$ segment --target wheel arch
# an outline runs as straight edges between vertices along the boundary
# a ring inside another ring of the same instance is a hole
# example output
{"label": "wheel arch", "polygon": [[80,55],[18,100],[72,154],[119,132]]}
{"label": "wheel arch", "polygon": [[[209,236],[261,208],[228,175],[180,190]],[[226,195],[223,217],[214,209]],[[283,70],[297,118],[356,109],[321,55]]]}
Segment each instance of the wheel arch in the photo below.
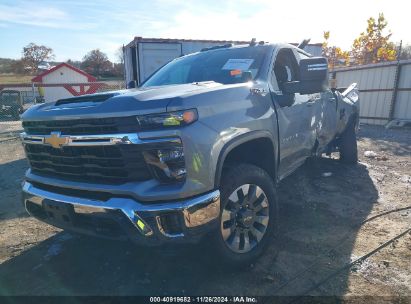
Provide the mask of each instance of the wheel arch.
{"label": "wheel arch", "polygon": [[261,149],[257,150],[260,155],[270,156],[267,154],[271,154],[269,161],[269,163],[264,166],[258,165],[258,161],[252,162],[247,162],[258,166],[263,168],[268,172],[275,182],[277,182],[277,173],[278,161],[277,157],[278,153],[278,146],[272,134],[268,131],[252,131],[241,135],[231,140],[224,145],[220,152],[217,163],[215,175],[215,182],[214,184],[215,188],[219,188],[222,174],[224,166],[227,160],[230,160],[230,155],[240,150],[247,145],[264,143],[264,144],[271,148],[267,151]]}

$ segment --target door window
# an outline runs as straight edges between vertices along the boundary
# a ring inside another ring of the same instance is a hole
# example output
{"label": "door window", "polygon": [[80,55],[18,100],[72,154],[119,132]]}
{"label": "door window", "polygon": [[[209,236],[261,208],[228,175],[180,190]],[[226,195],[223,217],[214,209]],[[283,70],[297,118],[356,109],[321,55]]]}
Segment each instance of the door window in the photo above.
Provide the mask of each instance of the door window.
{"label": "door window", "polygon": [[283,85],[285,82],[296,81],[298,80],[298,64],[296,60],[295,56],[292,50],[288,48],[283,48],[278,52],[273,69],[272,73],[276,77],[272,77],[272,83],[276,80],[279,89],[283,91]]}

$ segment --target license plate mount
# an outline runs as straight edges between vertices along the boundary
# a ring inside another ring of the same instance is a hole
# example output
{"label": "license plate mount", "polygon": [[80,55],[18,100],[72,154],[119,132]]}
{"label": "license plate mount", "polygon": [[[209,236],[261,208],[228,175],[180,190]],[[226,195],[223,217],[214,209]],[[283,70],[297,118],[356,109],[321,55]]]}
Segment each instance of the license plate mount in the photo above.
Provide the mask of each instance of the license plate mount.
{"label": "license plate mount", "polygon": [[46,213],[49,220],[53,222],[58,222],[67,225],[73,225],[74,223],[74,209],[72,205],[70,204],[60,202],[52,200],[46,199],[44,200],[43,201],[43,208]]}

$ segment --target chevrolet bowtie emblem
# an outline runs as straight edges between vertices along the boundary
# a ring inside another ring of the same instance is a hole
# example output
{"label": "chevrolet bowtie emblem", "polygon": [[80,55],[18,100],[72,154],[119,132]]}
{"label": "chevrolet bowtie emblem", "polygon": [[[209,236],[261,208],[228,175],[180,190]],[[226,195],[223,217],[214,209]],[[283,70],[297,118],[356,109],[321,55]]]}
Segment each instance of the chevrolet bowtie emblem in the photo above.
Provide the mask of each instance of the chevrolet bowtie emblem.
{"label": "chevrolet bowtie emblem", "polygon": [[68,137],[61,137],[60,138],[61,134],[60,132],[51,132],[50,136],[44,138],[44,143],[51,145],[54,148],[60,148],[64,145],[68,143],[69,140]]}

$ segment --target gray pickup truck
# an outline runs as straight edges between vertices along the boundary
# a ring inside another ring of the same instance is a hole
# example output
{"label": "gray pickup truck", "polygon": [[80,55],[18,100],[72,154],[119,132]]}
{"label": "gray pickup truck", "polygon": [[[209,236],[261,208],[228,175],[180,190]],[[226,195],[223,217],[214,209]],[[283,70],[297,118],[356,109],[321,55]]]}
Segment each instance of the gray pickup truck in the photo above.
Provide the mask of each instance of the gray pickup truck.
{"label": "gray pickup truck", "polygon": [[30,167],[26,173],[23,189],[24,204],[29,213],[40,220],[63,229],[107,238],[128,240],[147,245],[205,241],[223,260],[235,265],[249,263],[262,253],[268,244],[275,241],[278,229],[278,202],[276,188],[277,183],[301,166],[307,158],[325,153],[340,152],[340,161],[353,164],[357,162],[356,134],[359,117],[358,95],[355,83],[343,92],[328,89],[328,67],[326,58],[313,57],[299,48],[288,44],[251,43],[246,45],[216,47],[175,59],[157,71],[138,88],[76,97],[34,106],[22,115],[24,131],[21,137]]}

